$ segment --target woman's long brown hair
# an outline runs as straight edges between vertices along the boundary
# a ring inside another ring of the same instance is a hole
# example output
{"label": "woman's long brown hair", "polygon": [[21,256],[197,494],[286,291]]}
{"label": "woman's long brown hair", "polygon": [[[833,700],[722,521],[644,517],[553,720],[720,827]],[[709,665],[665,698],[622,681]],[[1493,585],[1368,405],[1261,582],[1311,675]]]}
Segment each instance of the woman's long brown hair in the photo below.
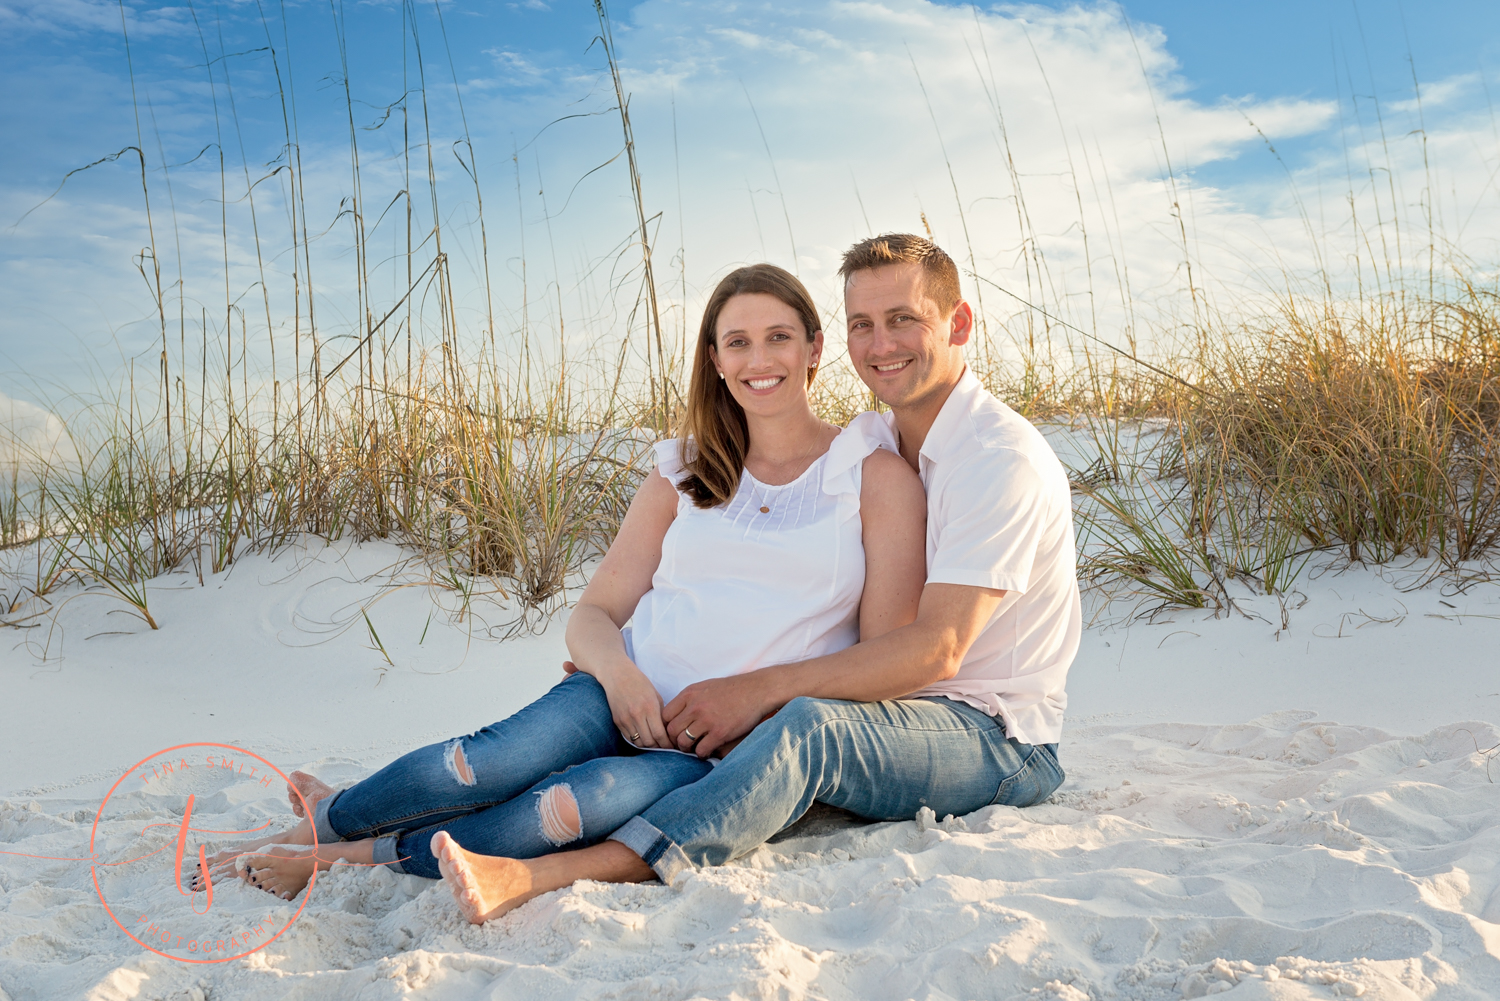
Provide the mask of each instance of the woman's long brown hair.
{"label": "woman's long brown hair", "polygon": [[[748,425],[743,411],[718,373],[710,349],[714,347],[718,318],[729,299],[742,294],[770,294],[794,310],[800,318],[809,342],[822,327],[814,304],[804,285],[792,274],[771,264],[757,264],[736,269],[719,282],[706,305],[697,342],[681,436],[681,446],[687,477],[677,485],[700,508],[711,508],[728,502],[738,490],[749,445]],[[807,380],[810,385],[816,373],[817,365],[808,368]]]}

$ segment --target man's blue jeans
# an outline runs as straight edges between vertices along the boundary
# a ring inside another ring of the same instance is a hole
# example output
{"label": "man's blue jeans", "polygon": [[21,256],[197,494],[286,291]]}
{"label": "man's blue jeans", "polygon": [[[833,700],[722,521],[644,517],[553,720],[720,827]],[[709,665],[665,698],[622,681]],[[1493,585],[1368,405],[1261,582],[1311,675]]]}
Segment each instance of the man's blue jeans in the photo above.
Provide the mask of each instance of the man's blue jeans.
{"label": "man's blue jeans", "polygon": [[941,697],[864,703],[800,697],[759,726],[711,772],[692,785],[672,791],[609,837],[634,850],[667,884],[686,869],[722,863],[750,851],[801,817],[816,800],[876,820],[909,820],[924,806],[939,816],[967,814],[990,804],[1029,806],[1046,799],[1065,779],[1056,757],[1056,745],[1027,745],[1006,737],[1001,720],[967,705]]}
{"label": "man's blue jeans", "polygon": [[[374,860],[401,872],[437,879],[440,874],[429,844],[436,831],[447,830],[463,848],[482,854],[524,859],[597,843],[670,790],[692,783],[711,772],[711,766],[693,756],[670,752],[638,752],[620,739],[602,687],[590,675],[573,673],[543,696],[511,717],[472,734],[411,751],[364,780],[319,802],[312,817],[320,843],[375,838]],[[568,809],[567,798],[576,807],[577,824]]]}

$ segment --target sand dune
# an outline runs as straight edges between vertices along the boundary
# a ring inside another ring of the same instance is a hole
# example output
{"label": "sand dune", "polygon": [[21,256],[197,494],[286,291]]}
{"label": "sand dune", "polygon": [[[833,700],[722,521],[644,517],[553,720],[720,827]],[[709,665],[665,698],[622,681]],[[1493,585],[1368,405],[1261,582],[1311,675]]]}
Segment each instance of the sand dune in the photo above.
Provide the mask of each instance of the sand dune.
{"label": "sand dune", "polygon": [[1489,998],[1500,994],[1500,767],[1493,703],[1497,589],[1400,591],[1407,580],[1360,570],[1309,577],[1289,626],[1253,618],[1179,614],[1153,624],[1101,615],[1084,638],[1062,758],[1070,779],[1047,805],[869,826],[824,813],[731,866],[690,875],[676,887],[585,884],[543,897],[480,929],[464,924],[442,886],[380,870],[336,869],[290,904],[233,882],[220,885],[209,917],[195,916],[166,864],[188,794],[195,793],[194,828],[239,829],[293,821],[279,783],[186,772],[112,796],[98,844],[113,859],[157,854],[103,874],[106,898],[143,902],[158,927],[211,927],[228,936],[248,922],[301,915],[276,942],[240,961],[194,966],[147,953],[109,919],[83,859],[103,793],[136,759],[180,739],[242,744],[286,769],[305,766],[336,784],[355,780],[417,741],[479,725],[528,699],[555,678],[561,629],[522,641],[490,642],[440,614],[425,588],[398,589],[374,607],[394,668],[353,629],[311,648],[294,641],[389,584],[394,548],[318,546],[247,560],[224,580],[160,594],[161,632],[82,639],[94,616],[118,622],[101,601],[65,608],[66,659],[40,663],[25,645],[5,653],[4,764],[0,857],[0,988],[8,998],[609,998],[1174,999],[1226,994],[1233,998]]}

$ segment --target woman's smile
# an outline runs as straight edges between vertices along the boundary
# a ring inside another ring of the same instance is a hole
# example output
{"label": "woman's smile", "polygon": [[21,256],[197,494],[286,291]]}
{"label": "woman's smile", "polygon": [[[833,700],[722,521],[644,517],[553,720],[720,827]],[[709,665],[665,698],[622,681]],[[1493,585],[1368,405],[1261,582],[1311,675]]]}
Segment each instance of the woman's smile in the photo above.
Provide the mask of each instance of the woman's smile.
{"label": "woman's smile", "polygon": [[764,393],[772,391],[785,381],[785,376],[779,375],[775,376],[767,376],[753,377],[743,380],[743,384],[753,392]]}

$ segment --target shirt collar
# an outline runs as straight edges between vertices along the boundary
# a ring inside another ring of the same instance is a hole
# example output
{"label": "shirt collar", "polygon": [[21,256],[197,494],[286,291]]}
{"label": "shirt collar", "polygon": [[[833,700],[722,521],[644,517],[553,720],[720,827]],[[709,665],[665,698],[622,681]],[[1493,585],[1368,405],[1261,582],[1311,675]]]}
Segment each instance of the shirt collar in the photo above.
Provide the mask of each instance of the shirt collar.
{"label": "shirt collar", "polygon": [[973,408],[975,398],[984,388],[967,364],[963,374],[948,396],[927,434],[918,455],[930,462],[935,461],[953,445],[960,430]]}

